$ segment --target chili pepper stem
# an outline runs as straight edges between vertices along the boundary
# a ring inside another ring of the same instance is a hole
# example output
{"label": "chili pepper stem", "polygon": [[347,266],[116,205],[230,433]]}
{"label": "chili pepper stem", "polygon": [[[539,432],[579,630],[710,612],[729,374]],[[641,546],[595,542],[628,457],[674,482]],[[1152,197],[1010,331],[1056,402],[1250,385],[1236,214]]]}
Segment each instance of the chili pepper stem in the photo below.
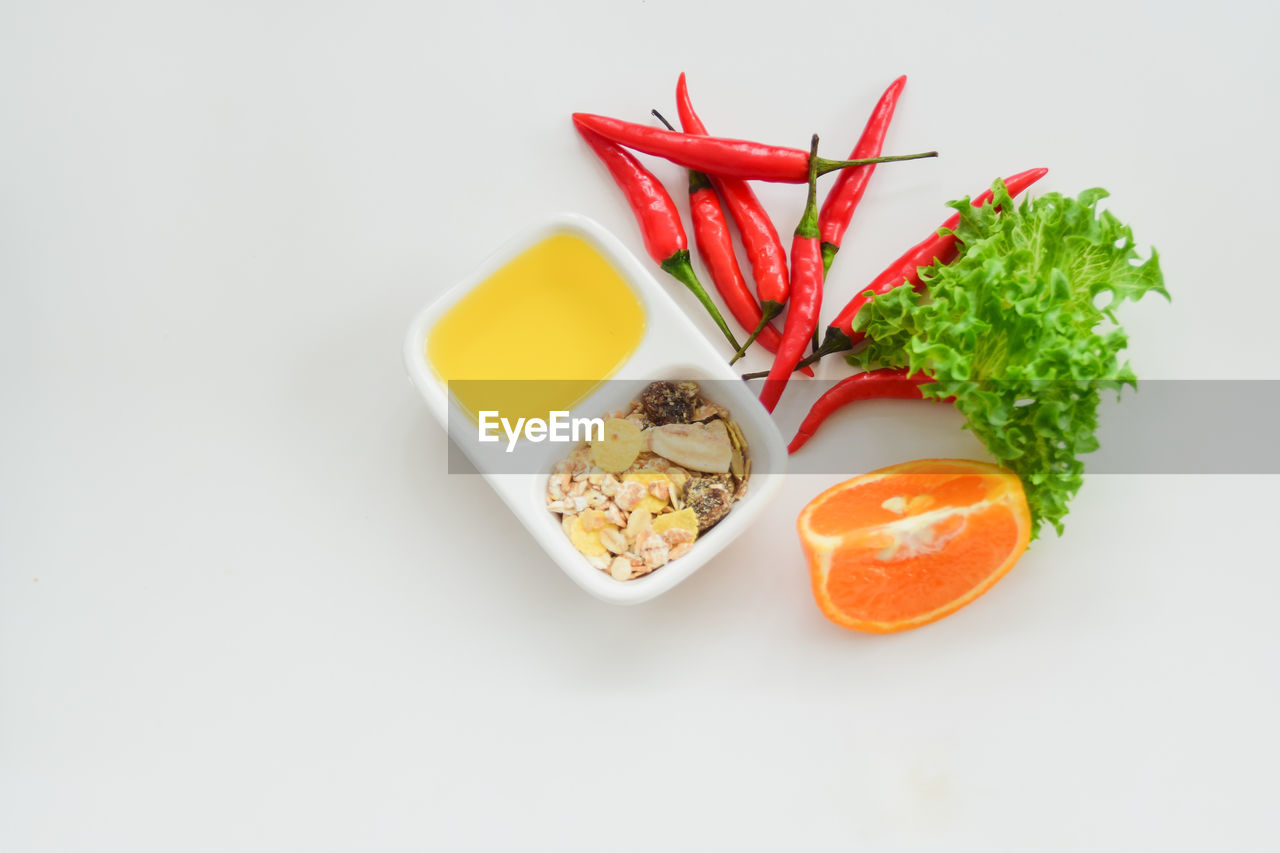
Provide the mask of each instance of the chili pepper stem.
{"label": "chili pepper stem", "polygon": [[808,366],[828,355],[852,349],[853,344],[849,337],[840,329],[829,326],[820,346],[812,353],[800,362],[797,366],[802,367]]}
{"label": "chili pepper stem", "polygon": [[781,311],[782,304],[767,299],[762,305],[762,317],[760,322],[743,345],[739,347],[729,362],[730,365],[736,363],[745,353],[758,336]]}
{"label": "chili pepper stem", "polygon": [[718,309],[698,280],[692,267],[688,250],[684,249],[673,254],[661,263],[662,269],[685,285],[711,316],[718,327],[736,351],[741,348],[729,327]]}
{"label": "chili pepper stem", "polygon": [[672,124],[656,109],[651,109],[651,114],[659,120],[666,128],[668,130],[675,132],[676,130]]}
{"label": "chili pepper stem", "polygon": [[[815,133],[811,138],[808,184],[808,191],[805,209],[795,231],[795,235],[810,238],[815,238],[819,236],[818,210],[816,203],[816,177],[823,173],[820,168],[824,162],[831,162],[817,156],[817,150],[819,138]],[[929,156],[927,155],[908,155],[908,159],[913,159],[917,156]],[[846,164],[855,164],[857,161],[842,161]],[[937,156],[937,152],[932,152],[932,156]]]}
{"label": "chili pepper stem", "polygon": [[[853,348],[853,343],[841,330],[833,327],[828,327],[826,334],[818,348],[796,365],[796,371],[810,366],[826,356],[839,352],[847,351]],[[759,371],[741,375],[742,380],[750,380],[768,377],[768,371]]]}
{"label": "chili pepper stem", "polygon": [[817,157],[817,175],[820,176],[839,169],[855,166],[930,158],[938,157],[938,151],[931,151],[904,155],[895,155],[849,160],[832,160],[825,158]]}
{"label": "chili pepper stem", "polygon": [[825,240],[822,244],[822,250],[824,278],[828,272],[835,256],[840,247],[834,243]]}
{"label": "chili pepper stem", "polygon": [[808,356],[802,360],[797,366],[800,367],[808,366],[820,360],[826,356],[834,353],[844,351],[851,348],[851,346],[829,346],[825,340],[821,345]]}

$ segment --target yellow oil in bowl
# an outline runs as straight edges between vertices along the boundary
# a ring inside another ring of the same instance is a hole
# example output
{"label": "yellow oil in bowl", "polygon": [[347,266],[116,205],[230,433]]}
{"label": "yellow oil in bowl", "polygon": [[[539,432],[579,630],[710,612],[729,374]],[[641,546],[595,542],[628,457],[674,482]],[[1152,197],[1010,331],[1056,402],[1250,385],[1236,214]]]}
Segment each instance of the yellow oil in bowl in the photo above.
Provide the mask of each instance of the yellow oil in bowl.
{"label": "yellow oil in bowl", "polygon": [[645,312],[637,295],[605,257],[579,236],[558,233],[528,248],[470,291],[439,319],[427,336],[426,356],[431,367],[474,421],[480,411],[497,411],[504,417],[547,418],[550,411],[568,411],[616,371],[639,346],[645,331]]}

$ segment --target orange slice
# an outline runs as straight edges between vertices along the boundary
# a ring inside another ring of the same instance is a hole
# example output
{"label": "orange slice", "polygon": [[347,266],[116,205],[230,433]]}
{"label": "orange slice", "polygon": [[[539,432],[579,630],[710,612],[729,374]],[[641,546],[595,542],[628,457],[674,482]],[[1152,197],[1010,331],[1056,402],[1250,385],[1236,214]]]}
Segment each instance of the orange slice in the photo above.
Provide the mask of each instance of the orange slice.
{"label": "orange slice", "polygon": [[1008,469],[978,461],[934,459],[891,466],[847,481],[818,495],[800,514],[796,526],[809,563],[814,596],[825,616],[842,626],[868,632],[887,633],[918,627],[950,614],[982,595],[1011,568],[1029,545],[1030,516],[1020,478]]}

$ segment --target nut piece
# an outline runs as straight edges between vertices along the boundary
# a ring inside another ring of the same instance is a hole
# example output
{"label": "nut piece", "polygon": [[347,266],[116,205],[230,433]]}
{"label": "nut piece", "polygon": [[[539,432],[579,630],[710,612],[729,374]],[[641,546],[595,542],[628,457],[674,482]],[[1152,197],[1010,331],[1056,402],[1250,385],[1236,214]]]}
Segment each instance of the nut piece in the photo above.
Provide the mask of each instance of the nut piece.
{"label": "nut piece", "polygon": [[622,555],[613,559],[609,566],[609,573],[615,580],[624,581],[631,578],[633,566],[630,560]]}
{"label": "nut piece", "polygon": [[688,423],[691,419],[697,403],[699,390],[697,384],[692,382],[683,382],[657,381],[647,386],[640,396],[640,403],[644,413],[649,421],[658,426],[675,423]]}
{"label": "nut piece", "polygon": [[614,554],[622,554],[627,550],[628,544],[626,538],[618,528],[606,527],[600,530],[599,537],[600,541],[608,551]]}
{"label": "nut piece", "polygon": [[650,450],[686,469],[712,473],[729,473],[733,450],[728,432],[722,420],[716,419],[707,424],[669,424],[646,431]]}
{"label": "nut piece", "polygon": [[646,509],[638,509],[631,513],[628,519],[626,527],[626,537],[630,540],[635,540],[643,531],[651,529],[652,519],[652,514]]}

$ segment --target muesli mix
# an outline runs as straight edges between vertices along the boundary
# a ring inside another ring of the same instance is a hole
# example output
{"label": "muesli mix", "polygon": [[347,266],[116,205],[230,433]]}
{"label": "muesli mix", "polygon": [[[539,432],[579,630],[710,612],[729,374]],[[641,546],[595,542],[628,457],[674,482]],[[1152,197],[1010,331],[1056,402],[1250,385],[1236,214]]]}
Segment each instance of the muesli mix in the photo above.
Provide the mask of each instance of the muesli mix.
{"label": "muesli mix", "polygon": [[591,565],[620,581],[640,577],[688,553],[698,536],[722,520],[746,491],[751,465],[746,440],[727,410],[704,399],[696,382],[661,381],[650,383],[628,409],[611,414],[605,422],[603,440],[584,443],[556,465],[547,483],[547,508],[560,516],[565,534]]}

